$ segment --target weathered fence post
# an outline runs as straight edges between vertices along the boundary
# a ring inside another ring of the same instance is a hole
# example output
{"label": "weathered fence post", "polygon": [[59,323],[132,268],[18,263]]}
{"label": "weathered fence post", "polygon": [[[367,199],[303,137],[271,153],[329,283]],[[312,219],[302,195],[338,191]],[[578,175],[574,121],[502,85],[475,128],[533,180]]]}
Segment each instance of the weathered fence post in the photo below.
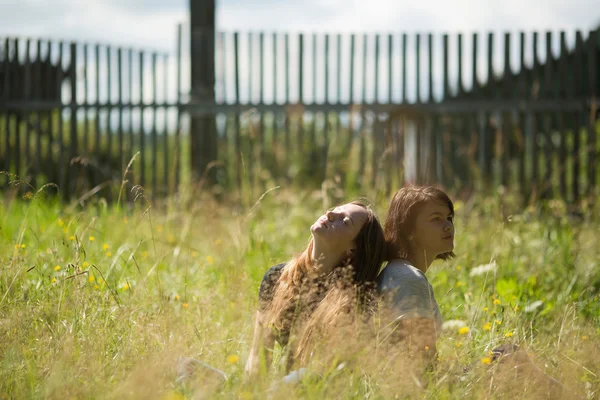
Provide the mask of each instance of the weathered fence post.
{"label": "weathered fence post", "polygon": [[[214,44],[215,32],[215,0],[190,0],[191,66],[191,97],[192,101],[204,104],[211,104],[215,102],[215,48]],[[217,138],[215,115],[191,116],[191,158],[192,176],[194,180],[200,179],[204,173],[209,163],[217,159]],[[211,173],[206,176],[213,181],[215,175]]]}

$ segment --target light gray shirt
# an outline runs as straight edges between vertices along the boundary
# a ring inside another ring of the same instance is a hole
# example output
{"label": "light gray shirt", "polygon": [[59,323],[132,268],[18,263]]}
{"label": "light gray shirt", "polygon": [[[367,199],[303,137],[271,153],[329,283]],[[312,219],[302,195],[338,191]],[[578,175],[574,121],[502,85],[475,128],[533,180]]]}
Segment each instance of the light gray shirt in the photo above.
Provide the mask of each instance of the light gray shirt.
{"label": "light gray shirt", "polygon": [[412,265],[408,260],[400,259],[396,259],[389,262],[377,278],[377,286],[383,298],[390,302],[389,304],[393,311],[394,318],[398,320],[402,319],[420,317],[433,319],[435,326],[437,337],[441,333],[442,319],[438,304],[435,298],[432,286],[427,279],[424,273]]}

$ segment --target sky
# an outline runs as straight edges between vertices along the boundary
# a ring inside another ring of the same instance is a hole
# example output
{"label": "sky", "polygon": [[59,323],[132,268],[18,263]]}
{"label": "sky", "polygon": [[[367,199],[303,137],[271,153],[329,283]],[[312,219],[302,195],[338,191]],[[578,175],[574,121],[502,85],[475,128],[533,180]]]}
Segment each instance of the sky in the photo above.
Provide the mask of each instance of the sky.
{"label": "sky", "polygon": [[[469,54],[471,32],[496,32],[500,41],[504,32],[567,31],[567,42],[573,43],[576,28],[585,32],[600,25],[600,0],[367,0],[219,0],[217,4],[217,31],[236,31],[345,33],[435,33],[435,49],[441,46],[440,33],[465,33],[465,53]],[[0,0],[0,36],[39,37],[91,43],[98,43],[137,49],[153,50],[174,55],[176,48],[176,28],[178,23],[184,23],[184,39],[188,29],[187,20],[188,0]],[[231,78],[223,79],[232,74],[231,36],[226,43],[226,66],[217,61],[217,97],[231,100],[234,92]],[[413,37],[409,36],[408,79],[413,82],[415,74],[415,59]],[[317,77],[319,87],[313,98],[324,101],[323,72],[321,65]],[[243,36],[240,66],[243,77],[249,75]],[[502,41],[495,45],[495,68],[502,70]],[[440,91],[440,53],[437,53],[434,82],[436,92]],[[485,47],[481,48],[478,62],[481,79],[485,79]],[[174,61],[172,56],[169,66],[168,87],[173,88],[175,84]],[[452,50],[456,39],[451,38],[451,73],[456,73],[456,59]],[[241,101],[249,99],[248,87],[243,80]],[[189,86],[189,68],[184,66],[184,91]],[[372,101],[374,81],[370,72],[367,83]],[[518,48],[513,46],[512,61],[518,69]],[[464,76],[470,78],[470,62],[465,58]],[[409,97],[415,98],[415,83],[408,87]],[[344,40],[342,51],[346,60],[349,44]],[[401,87],[395,86],[391,97],[398,98]],[[392,61],[395,69],[401,62],[397,53]],[[291,97],[296,99],[298,92],[296,85],[292,85]],[[558,35],[554,35],[552,47],[558,51]],[[349,73],[346,65],[341,71],[346,83]],[[266,93],[272,93],[273,83],[266,81]],[[311,97],[310,82],[307,78],[305,93]],[[385,82],[380,82],[382,99],[385,95]],[[292,59],[292,74],[297,71],[297,63]],[[367,71],[373,72],[373,63],[370,57]],[[270,69],[271,62],[267,51],[265,63]],[[343,99],[348,99],[349,91],[344,87]],[[362,89],[357,84],[354,91],[359,95]],[[292,50],[297,49],[297,43],[291,43]],[[480,37],[481,46],[485,46],[485,39]],[[317,48],[324,46],[321,37]],[[272,95],[267,95],[264,100],[272,100]],[[267,37],[266,48],[272,45]],[[267,77],[274,71],[266,69]],[[284,75],[279,72],[279,84]],[[312,52],[308,43],[306,53]],[[542,37],[540,48],[545,49]],[[189,60],[184,53],[184,64]],[[279,93],[277,101],[284,100]],[[422,58],[422,65],[426,64],[426,58]],[[421,84],[422,92],[428,88]],[[308,78],[313,71],[306,71]]]}
{"label": "sky", "polygon": [[[306,32],[435,32],[469,32],[536,30],[588,30],[600,24],[600,0],[414,0],[217,0],[217,30],[250,30]],[[0,35],[14,35],[107,43],[172,52],[175,45],[176,24],[187,20],[188,0],[0,0]]]}

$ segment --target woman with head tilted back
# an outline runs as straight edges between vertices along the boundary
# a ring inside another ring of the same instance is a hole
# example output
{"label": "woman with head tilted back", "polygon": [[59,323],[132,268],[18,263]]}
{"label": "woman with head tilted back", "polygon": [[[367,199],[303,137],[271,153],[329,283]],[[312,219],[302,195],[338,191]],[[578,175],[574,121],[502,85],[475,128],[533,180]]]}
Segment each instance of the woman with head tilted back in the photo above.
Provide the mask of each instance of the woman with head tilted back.
{"label": "woman with head tilted back", "polygon": [[259,291],[259,309],[256,316],[254,336],[246,367],[247,375],[252,376],[258,372],[261,356],[265,358],[267,369],[271,362],[271,354],[275,341],[286,347],[289,355],[287,368],[305,365],[325,330],[334,327],[347,317],[351,318],[357,304],[364,306],[369,296],[369,286],[373,286],[384,257],[385,245],[382,228],[373,212],[364,203],[352,202],[334,208],[320,217],[310,228],[312,237],[306,249],[298,256],[286,263],[277,265],[268,270],[263,279]]}
{"label": "woman with head tilted back", "polygon": [[392,199],[384,225],[388,263],[377,278],[378,288],[388,302],[390,316],[396,323],[393,337],[403,339],[410,349],[419,349],[419,354],[426,355],[426,360],[431,361],[436,350],[436,340],[441,330],[442,319],[432,287],[425,274],[434,260],[439,259],[445,260],[454,256],[454,227],[453,223],[454,209],[452,201],[443,191],[431,186],[410,186],[399,189]]}

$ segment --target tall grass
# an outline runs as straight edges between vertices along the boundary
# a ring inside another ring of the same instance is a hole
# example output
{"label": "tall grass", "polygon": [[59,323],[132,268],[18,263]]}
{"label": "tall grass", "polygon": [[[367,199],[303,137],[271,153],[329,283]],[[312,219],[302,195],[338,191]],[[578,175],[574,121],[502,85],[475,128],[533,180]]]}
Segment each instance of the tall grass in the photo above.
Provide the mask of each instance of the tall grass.
{"label": "tall grass", "polygon": [[[4,195],[0,212],[0,398],[266,398],[387,398],[391,397],[458,398],[501,397],[506,388],[491,379],[493,368],[483,364],[490,350],[501,343],[517,343],[527,350],[541,369],[585,397],[597,398],[600,393],[600,277],[597,220],[591,217],[573,221],[560,201],[548,203],[547,207],[509,208],[505,199],[473,197],[456,201],[456,260],[434,264],[429,274],[445,320],[452,320],[438,342],[438,366],[427,378],[430,384],[421,388],[410,382],[408,370],[380,350],[369,348],[349,356],[347,369],[336,370],[337,362],[319,367],[325,377],[294,386],[282,385],[280,368],[248,384],[242,381],[243,363],[249,351],[259,281],[270,266],[287,259],[304,248],[309,238],[308,227],[333,201],[327,191],[299,191],[284,187],[244,201],[245,206],[186,193],[151,207],[141,196],[134,207],[111,206],[99,198],[90,198],[84,207],[78,204],[66,205],[46,199],[41,193],[23,200]],[[184,390],[175,383],[178,356],[191,356],[222,370],[230,377],[224,384],[202,375],[197,385]],[[382,219],[386,214],[387,197],[359,192],[375,201],[374,209]],[[525,383],[516,397],[531,398],[538,396],[535,385]],[[345,347],[348,336],[327,341]],[[477,366],[465,373],[462,369],[470,364]],[[356,194],[341,193],[347,201]]]}

